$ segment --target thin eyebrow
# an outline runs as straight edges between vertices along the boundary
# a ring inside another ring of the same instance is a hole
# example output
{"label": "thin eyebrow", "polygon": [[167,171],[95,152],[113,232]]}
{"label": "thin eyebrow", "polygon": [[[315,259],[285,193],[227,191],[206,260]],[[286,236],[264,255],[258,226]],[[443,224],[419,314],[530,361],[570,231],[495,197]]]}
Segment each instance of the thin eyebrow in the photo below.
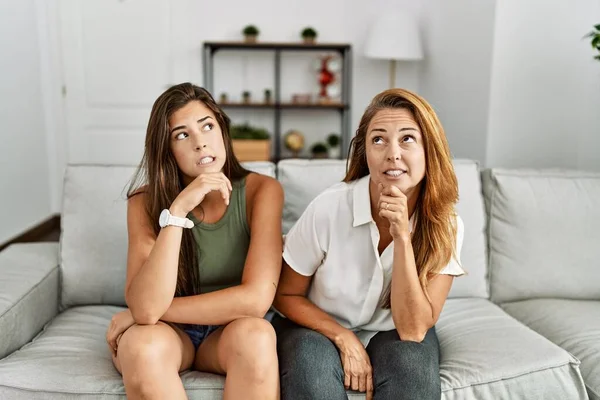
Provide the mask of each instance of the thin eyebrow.
{"label": "thin eyebrow", "polygon": [[[177,130],[186,128],[186,125],[181,125],[174,128],[170,131],[170,135],[171,134]],[[204,121],[209,118],[213,119],[212,118],[211,116],[205,116],[197,121],[197,123],[200,123]]]}

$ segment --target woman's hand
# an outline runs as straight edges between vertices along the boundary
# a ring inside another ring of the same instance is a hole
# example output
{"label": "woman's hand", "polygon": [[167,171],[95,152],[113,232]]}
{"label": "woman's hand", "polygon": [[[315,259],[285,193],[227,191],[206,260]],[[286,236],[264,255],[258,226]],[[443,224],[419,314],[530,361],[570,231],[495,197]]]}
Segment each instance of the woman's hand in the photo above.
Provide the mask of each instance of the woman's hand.
{"label": "woman's hand", "polygon": [[390,234],[394,240],[403,238],[406,239],[410,239],[410,233],[407,198],[402,191],[393,185],[387,186],[379,184],[379,187],[381,192],[378,204],[379,214],[382,217],[386,218],[390,223]]}
{"label": "woman's hand", "polygon": [[176,198],[171,207],[171,214],[181,217],[184,217],[201,203],[209,192],[214,191],[220,191],[224,202],[229,205],[230,194],[232,190],[232,185],[228,178],[220,171],[215,173],[204,173],[195,178]]}
{"label": "woman's hand", "polygon": [[106,340],[109,347],[113,356],[116,356],[117,352],[118,343],[122,334],[135,323],[135,322],[129,308],[114,315],[112,318],[106,333]]}
{"label": "woman's hand", "polygon": [[352,331],[348,330],[336,338],[335,343],[340,352],[341,360],[344,371],[344,385],[346,389],[356,390],[362,392],[366,392],[366,399],[371,400],[373,395],[373,391],[372,368],[369,357],[364,346]]}

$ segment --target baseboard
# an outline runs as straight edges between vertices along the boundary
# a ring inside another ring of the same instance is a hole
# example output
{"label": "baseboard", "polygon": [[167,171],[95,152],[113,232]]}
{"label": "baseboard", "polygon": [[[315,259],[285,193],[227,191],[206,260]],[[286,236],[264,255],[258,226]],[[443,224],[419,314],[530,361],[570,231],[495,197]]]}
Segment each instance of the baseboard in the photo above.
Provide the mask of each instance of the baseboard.
{"label": "baseboard", "polygon": [[46,220],[28,230],[21,234],[11,239],[4,243],[0,244],[0,251],[12,244],[17,243],[31,242],[35,242],[39,241],[43,238],[51,233],[56,230],[60,231],[60,214],[55,214],[50,217]]}

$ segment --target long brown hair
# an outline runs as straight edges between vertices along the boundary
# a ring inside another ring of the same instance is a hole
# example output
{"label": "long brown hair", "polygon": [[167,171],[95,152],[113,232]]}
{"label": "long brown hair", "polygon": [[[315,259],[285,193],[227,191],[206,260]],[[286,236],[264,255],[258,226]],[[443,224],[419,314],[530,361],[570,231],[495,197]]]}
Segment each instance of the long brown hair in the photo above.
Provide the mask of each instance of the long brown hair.
{"label": "long brown hair", "polygon": [[[233,153],[230,132],[230,119],[217,104],[207,90],[189,83],[183,83],[171,87],[158,97],[152,108],[147,128],[144,153],[142,159],[129,187],[127,194],[128,199],[141,192],[145,192],[145,208],[155,234],[159,233],[158,219],[162,210],[169,207],[185,186],[182,174],[170,149],[169,120],[173,113],[192,101],[200,101],[213,112],[221,129],[226,153],[226,160],[222,172],[232,181],[240,179],[247,175],[249,171],[243,168]],[[192,231],[188,229],[184,229],[180,250],[176,290],[176,296],[186,296],[200,293],[200,278],[197,264],[198,260],[198,253]]]}
{"label": "long brown hair", "polygon": [[[433,277],[445,267],[453,256],[456,239],[456,215],[454,209],[455,204],[458,200],[458,185],[447,140],[442,126],[434,110],[423,98],[412,92],[402,89],[391,89],[378,94],[367,107],[362,117],[349,151],[347,173],[343,181],[350,182],[361,178],[369,174],[366,155],[366,136],[369,125],[377,112],[386,109],[405,109],[411,112],[422,133],[425,153],[425,175],[418,196],[415,219],[415,224],[411,240],[414,252],[419,281],[428,299],[427,286],[429,278]],[[384,289],[381,304],[384,308],[389,308],[391,303],[391,284]]]}

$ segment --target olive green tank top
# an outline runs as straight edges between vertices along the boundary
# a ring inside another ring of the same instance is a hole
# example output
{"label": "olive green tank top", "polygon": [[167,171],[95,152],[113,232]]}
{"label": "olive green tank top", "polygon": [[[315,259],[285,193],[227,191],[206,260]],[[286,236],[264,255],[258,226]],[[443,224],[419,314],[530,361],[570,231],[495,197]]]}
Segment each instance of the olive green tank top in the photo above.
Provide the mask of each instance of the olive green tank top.
{"label": "olive green tank top", "polygon": [[247,221],[245,188],[246,178],[232,182],[232,192],[230,198],[230,203],[221,219],[213,224],[201,222],[190,213],[188,217],[196,224],[192,229],[198,252],[198,265],[201,289],[201,293],[206,293],[241,284],[242,274],[250,242],[250,231]]}

